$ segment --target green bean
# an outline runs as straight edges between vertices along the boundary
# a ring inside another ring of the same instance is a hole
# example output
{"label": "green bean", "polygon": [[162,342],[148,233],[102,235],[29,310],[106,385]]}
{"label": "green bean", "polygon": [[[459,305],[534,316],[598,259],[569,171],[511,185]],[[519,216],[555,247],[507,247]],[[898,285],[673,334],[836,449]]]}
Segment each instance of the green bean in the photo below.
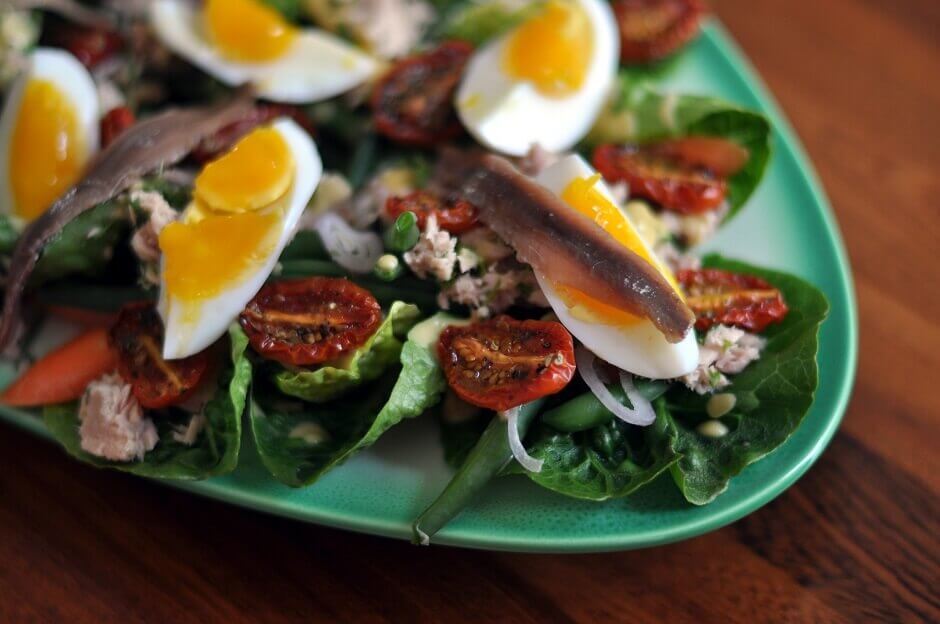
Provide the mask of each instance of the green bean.
{"label": "green bean", "polygon": [[352,188],[358,188],[365,182],[366,178],[372,171],[375,165],[377,149],[377,140],[374,134],[370,134],[361,138],[357,144],[350,160],[347,175],[347,179]]}
{"label": "green bean", "polygon": [[316,231],[304,230],[297,233],[291,243],[285,248],[280,257],[280,261],[293,260],[330,260],[330,256],[325,247],[320,236]]}
{"label": "green bean", "polygon": [[395,221],[385,232],[384,237],[385,248],[391,252],[402,253],[411,249],[418,241],[420,233],[417,223],[417,217],[412,211],[407,211],[400,214]]}
{"label": "green bean", "polygon": [[[543,422],[560,431],[569,432],[575,432],[587,430],[607,423],[615,416],[600,401],[592,392],[589,391],[546,412],[542,417]],[[651,401],[662,395],[669,388],[669,383],[662,380],[649,380],[637,378],[634,383],[641,396]],[[616,400],[632,408],[619,382],[606,386]]]}
{"label": "green bean", "polygon": [[[430,538],[452,519],[460,513],[491,479],[498,475],[513,459],[508,440],[508,422],[499,417],[494,417],[460,468],[437,499],[413,522],[413,540],[417,543],[427,544]],[[543,399],[538,399],[521,406],[518,418],[519,433],[522,438],[542,405]]]}

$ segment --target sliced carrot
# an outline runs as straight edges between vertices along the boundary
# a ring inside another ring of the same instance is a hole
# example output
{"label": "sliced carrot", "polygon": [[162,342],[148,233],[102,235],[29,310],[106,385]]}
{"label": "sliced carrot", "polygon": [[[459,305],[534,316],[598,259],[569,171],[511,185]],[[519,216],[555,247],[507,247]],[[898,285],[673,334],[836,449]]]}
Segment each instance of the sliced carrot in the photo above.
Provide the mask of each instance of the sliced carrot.
{"label": "sliced carrot", "polygon": [[107,329],[95,328],[87,331],[37,361],[0,395],[0,403],[20,407],[33,407],[70,401],[80,398],[86,387],[91,381],[116,368],[117,361],[116,356],[109,346]]}

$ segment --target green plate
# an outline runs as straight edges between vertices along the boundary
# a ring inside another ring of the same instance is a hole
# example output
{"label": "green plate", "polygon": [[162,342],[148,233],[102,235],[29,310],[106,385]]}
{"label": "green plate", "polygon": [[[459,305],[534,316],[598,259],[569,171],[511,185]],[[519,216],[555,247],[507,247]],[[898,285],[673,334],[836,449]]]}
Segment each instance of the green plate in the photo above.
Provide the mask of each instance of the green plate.
{"label": "green plate", "polygon": [[[827,294],[833,310],[822,329],[819,360],[821,381],[815,403],[798,432],[778,450],[733,479],[729,490],[707,507],[687,505],[666,475],[631,498],[599,504],[574,500],[542,490],[523,477],[507,477],[492,484],[478,501],[436,536],[435,543],[482,548],[527,551],[596,551],[645,547],[693,537],[735,521],[776,497],[810,467],[836,431],[850,394],[856,363],[857,336],[856,315],[850,270],[833,215],[811,165],[794,134],[752,68],[719,24],[712,20],[696,43],[678,60],[661,82],[680,91],[717,95],[769,114],[774,126],[775,153],[767,175],[746,209],[706,246],[752,262],[793,272],[813,282]],[[410,538],[410,523],[444,486],[451,473],[444,465],[435,424],[425,418],[395,427],[374,446],[308,489],[294,490],[278,484],[265,473],[252,448],[246,448],[239,468],[231,475],[202,482],[171,484],[198,494],[278,515],[353,530],[405,539]],[[47,435],[40,421],[25,411],[1,410],[2,418],[40,435]]]}

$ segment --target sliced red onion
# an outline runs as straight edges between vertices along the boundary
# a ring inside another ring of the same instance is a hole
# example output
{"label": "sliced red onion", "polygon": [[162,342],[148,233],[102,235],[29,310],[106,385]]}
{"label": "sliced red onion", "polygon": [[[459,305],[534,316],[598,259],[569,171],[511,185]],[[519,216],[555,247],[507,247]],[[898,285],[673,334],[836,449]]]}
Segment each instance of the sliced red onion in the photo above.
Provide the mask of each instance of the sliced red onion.
{"label": "sliced red onion", "polygon": [[353,228],[341,217],[333,212],[326,212],[314,221],[313,227],[319,234],[331,258],[342,267],[354,273],[367,273],[371,271],[379,257],[384,253],[382,242],[378,234],[368,231],[360,231]]}
{"label": "sliced red onion", "polygon": [[624,371],[620,371],[620,383],[627,397],[633,406],[633,410],[637,424],[641,426],[647,426],[653,423],[656,419],[656,415],[651,402],[641,395],[634,385],[632,375]]}
{"label": "sliced red onion", "polygon": [[[596,369],[597,357],[583,346],[579,346],[575,351],[577,368],[579,373],[591,391],[604,406],[618,418],[626,423],[641,426],[649,426],[655,419],[655,415],[650,419],[644,410],[638,411],[629,408],[619,402],[607,388],[599,376]],[[631,401],[636,407],[637,403],[632,396],[628,393]],[[638,396],[636,391],[631,382],[632,391]]]}
{"label": "sliced red onion", "polygon": [[528,454],[521,440],[518,428],[518,419],[520,408],[515,407],[501,413],[500,416],[507,421],[508,437],[509,444],[515,459],[524,469],[530,472],[540,472],[543,464],[543,460],[536,459]]}

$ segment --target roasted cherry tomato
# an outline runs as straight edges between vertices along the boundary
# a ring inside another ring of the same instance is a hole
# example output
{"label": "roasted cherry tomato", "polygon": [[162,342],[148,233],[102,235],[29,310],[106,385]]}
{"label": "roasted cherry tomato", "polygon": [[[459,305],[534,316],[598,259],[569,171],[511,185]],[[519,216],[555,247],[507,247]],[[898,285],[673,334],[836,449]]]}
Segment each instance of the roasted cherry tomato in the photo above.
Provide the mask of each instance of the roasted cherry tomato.
{"label": "roasted cherry tomato", "polygon": [[131,386],[134,395],[143,407],[157,409],[181,403],[195,393],[209,366],[209,351],[204,351],[186,358],[174,360],[164,360],[162,356],[162,346],[164,334],[163,324],[153,304],[149,302],[138,302],[125,305],[119,312],[117,320],[110,330],[109,339],[118,356],[118,373]]}
{"label": "roasted cherry tomato", "polygon": [[191,155],[197,162],[204,163],[214,159],[230,149],[236,142],[257,127],[267,123],[279,117],[289,117],[296,122],[313,137],[315,129],[311,119],[298,107],[289,105],[260,103],[255,106],[247,116],[222,128],[215,133],[202,140],[193,151]]}
{"label": "roasted cherry tomato", "polygon": [[429,215],[435,215],[439,227],[453,234],[460,234],[470,230],[478,225],[478,215],[476,207],[464,200],[457,200],[450,202],[445,202],[435,195],[424,191],[416,191],[402,197],[390,197],[386,202],[386,211],[391,219],[395,219],[401,214],[408,211],[413,212],[417,218],[418,228],[424,230]]}
{"label": "roasted cherry tomato", "polygon": [[131,127],[135,122],[135,117],[132,111],[123,105],[112,109],[105,114],[100,123],[100,130],[101,144],[102,148],[106,147],[125,130]]}
{"label": "roasted cherry tomato", "polygon": [[571,379],[576,369],[572,337],[559,322],[533,320],[519,321],[506,316],[500,316],[493,319],[464,326],[448,326],[441,334],[438,344],[438,355],[449,384],[456,394],[469,403],[497,411],[503,411],[560,391]]}
{"label": "roasted cherry tomato", "polygon": [[628,184],[631,195],[645,198],[655,202],[665,209],[684,214],[699,214],[717,208],[725,199],[727,192],[726,182],[705,169],[687,164],[677,159],[659,154],[654,146],[621,146],[608,144],[597,147],[593,155],[594,167],[610,182],[624,181]]}
{"label": "roasted cherry tomato", "polygon": [[267,285],[251,300],[240,316],[240,324],[245,331],[254,350],[261,355],[287,365],[304,366],[320,364],[332,360],[362,345],[375,332],[382,320],[381,308],[375,298],[366,290],[343,278],[312,277],[303,279],[278,281]]}
{"label": "roasted cherry tomato", "polygon": [[47,36],[50,44],[56,47],[64,48],[73,54],[82,64],[91,69],[115,54],[123,48],[124,42],[121,36],[110,30],[63,22],[55,22],[48,30]]}
{"label": "roasted cherry tomato", "polygon": [[459,41],[443,42],[434,50],[404,59],[395,64],[375,87],[371,101],[374,112],[376,131],[399,143],[417,146],[431,146],[455,137],[462,132],[462,127],[457,117],[452,103],[464,66],[472,51],[472,45]]}
{"label": "roasted cherry tomato", "polygon": [[759,277],[716,269],[680,270],[676,277],[687,295],[686,302],[696,315],[696,330],[706,330],[716,324],[731,325],[754,332],[761,332],[770,324],[782,321],[789,311],[780,291]]}
{"label": "roasted cherry tomato", "polygon": [[747,149],[735,142],[718,137],[702,136],[693,135],[681,138],[662,141],[650,146],[653,152],[662,156],[680,161],[690,166],[704,168],[719,177],[727,178],[739,172],[748,162],[750,154]]}
{"label": "roasted cherry tomato", "polygon": [[701,0],[616,0],[613,5],[621,40],[621,60],[625,63],[645,63],[661,59],[674,53],[696,36],[705,7]]}

